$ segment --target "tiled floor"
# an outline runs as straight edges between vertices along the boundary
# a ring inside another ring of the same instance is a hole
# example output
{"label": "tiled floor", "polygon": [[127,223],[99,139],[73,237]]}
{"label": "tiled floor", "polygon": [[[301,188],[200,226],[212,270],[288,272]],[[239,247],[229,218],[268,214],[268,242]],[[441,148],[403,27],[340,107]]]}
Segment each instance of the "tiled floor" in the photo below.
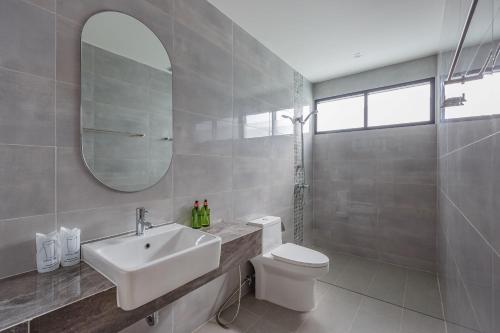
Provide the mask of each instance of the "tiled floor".
{"label": "tiled floor", "polygon": [[439,319],[443,318],[440,295],[436,275],[421,271],[413,270],[393,265],[378,262],[354,256],[338,253],[333,254],[329,254],[331,264],[329,273],[319,280],[390,303],[407,309],[416,311]]}
{"label": "tiled floor", "polygon": [[[319,304],[315,310],[307,313],[292,311],[265,301],[256,300],[252,295],[248,295],[243,298],[239,315],[234,323],[230,325],[230,329],[220,328],[214,319],[210,321],[194,332],[199,333],[222,333],[226,332],[271,333],[283,333],[287,332],[306,333],[439,333],[445,333],[445,323],[441,320],[354,292],[319,281],[318,290]],[[223,314],[223,318],[228,319],[232,317],[235,310],[235,305]]]}
{"label": "tiled floor", "polygon": [[[343,254],[329,254],[331,261],[330,272],[320,279],[317,292],[320,301],[316,309],[308,313],[295,312],[264,301],[256,300],[251,294],[244,297],[239,315],[235,323],[228,330],[220,328],[214,319],[198,329],[196,333],[230,332],[267,333],[295,332],[300,333],[379,333],[445,333],[442,311],[436,276],[432,274]],[[223,318],[230,319],[235,310],[235,306],[225,312]]]}

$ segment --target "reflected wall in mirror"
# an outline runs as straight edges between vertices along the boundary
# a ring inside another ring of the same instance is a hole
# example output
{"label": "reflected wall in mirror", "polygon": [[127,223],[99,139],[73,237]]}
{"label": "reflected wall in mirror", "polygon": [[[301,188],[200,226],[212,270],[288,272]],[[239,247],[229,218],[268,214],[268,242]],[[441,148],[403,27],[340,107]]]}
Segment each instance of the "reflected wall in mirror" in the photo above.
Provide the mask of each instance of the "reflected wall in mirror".
{"label": "reflected wall in mirror", "polygon": [[134,18],[122,13],[109,11],[98,13],[87,20],[83,29],[81,39],[81,139],[83,160],[92,174],[105,185],[119,191],[130,192],[143,190],[157,183],[166,174],[172,159],[172,82],[171,64],[167,52],[158,38],[149,28]]}

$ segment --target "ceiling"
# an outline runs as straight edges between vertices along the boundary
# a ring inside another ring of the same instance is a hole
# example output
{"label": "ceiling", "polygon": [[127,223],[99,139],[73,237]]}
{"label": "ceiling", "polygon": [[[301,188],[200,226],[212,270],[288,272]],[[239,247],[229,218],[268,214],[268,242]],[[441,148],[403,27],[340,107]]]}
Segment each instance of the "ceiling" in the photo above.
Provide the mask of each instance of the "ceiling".
{"label": "ceiling", "polygon": [[441,27],[445,0],[255,0],[208,0],[235,22],[311,81],[318,82],[333,78],[364,71],[437,53],[439,49]]}

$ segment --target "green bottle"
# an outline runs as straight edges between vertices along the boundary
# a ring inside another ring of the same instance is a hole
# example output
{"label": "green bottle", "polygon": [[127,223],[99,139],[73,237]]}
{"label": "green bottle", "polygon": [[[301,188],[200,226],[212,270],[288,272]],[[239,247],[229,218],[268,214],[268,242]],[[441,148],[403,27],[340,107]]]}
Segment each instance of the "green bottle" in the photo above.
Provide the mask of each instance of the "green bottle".
{"label": "green bottle", "polygon": [[210,208],[208,208],[208,202],[206,198],[204,201],[204,203],[202,209],[202,216],[201,223],[203,227],[207,227],[210,226]]}
{"label": "green bottle", "polygon": [[192,210],[192,214],[191,227],[195,229],[197,229],[201,228],[200,214],[199,203],[197,200],[194,202],[194,206]]}

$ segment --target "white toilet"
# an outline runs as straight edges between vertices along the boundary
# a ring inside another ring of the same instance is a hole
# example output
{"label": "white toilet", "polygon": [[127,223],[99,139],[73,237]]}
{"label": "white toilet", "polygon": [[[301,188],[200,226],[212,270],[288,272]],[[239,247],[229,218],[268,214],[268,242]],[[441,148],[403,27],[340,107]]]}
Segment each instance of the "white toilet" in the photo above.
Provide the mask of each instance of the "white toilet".
{"label": "white toilet", "polygon": [[291,243],[282,244],[281,227],[281,221],[280,217],[268,216],[247,222],[248,224],[262,228],[262,254],[251,259],[256,273],[256,298],[268,301],[296,311],[311,311],[316,307],[315,293],[316,279],[329,272],[329,258],[322,253]]}

